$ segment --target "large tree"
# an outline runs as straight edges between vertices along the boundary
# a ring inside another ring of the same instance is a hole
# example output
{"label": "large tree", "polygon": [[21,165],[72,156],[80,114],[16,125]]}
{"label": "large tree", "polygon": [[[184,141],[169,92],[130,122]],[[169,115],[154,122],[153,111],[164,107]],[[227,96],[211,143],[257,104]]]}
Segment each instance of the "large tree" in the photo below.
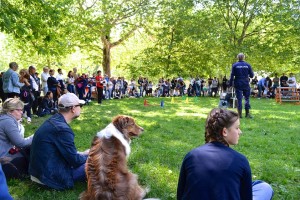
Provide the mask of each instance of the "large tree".
{"label": "large tree", "polygon": [[13,35],[16,41],[14,44],[29,57],[32,56],[38,55],[42,56],[49,66],[54,62],[56,62],[61,58],[73,50],[69,45],[71,38],[68,38],[68,32],[70,32],[68,21],[67,22],[69,10],[68,6],[71,1],[60,0],[44,1],[32,0],[30,1],[26,0],[20,1],[6,0],[2,0],[0,9],[1,11],[2,17],[0,21],[0,25],[1,31]]}
{"label": "large tree", "polygon": [[110,76],[111,74],[111,49],[121,44],[131,36],[132,36],[134,32],[145,24],[152,10],[154,3],[149,0],[126,0],[122,1],[116,0],[96,0],[92,1],[78,0],[74,13],[75,19],[74,21],[76,29],[77,39],[77,45],[82,48],[92,51],[98,54],[98,58],[102,58],[102,64],[104,72]]}

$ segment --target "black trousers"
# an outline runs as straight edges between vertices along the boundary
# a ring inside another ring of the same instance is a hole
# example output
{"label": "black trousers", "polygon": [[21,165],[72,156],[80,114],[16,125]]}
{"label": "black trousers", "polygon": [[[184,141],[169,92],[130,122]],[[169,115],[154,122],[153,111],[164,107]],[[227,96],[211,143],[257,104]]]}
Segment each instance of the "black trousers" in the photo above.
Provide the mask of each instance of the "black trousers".
{"label": "black trousers", "polygon": [[18,93],[13,93],[15,92],[11,93],[4,93],[4,96],[5,100],[9,98],[13,98],[18,97],[21,95]]}
{"label": "black trousers", "polygon": [[101,104],[102,103],[103,93],[103,88],[97,87],[97,93],[98,103]]}

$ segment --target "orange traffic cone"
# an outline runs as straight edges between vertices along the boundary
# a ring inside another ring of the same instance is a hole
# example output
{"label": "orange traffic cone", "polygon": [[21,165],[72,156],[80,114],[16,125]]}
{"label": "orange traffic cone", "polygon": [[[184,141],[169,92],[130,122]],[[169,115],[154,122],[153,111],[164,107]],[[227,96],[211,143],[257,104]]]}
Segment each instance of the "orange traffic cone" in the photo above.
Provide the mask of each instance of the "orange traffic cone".
{"label": "orange traffic cone", "polygon": [[144,106],[148,106],[149,105],[146,99],[144,101]]}

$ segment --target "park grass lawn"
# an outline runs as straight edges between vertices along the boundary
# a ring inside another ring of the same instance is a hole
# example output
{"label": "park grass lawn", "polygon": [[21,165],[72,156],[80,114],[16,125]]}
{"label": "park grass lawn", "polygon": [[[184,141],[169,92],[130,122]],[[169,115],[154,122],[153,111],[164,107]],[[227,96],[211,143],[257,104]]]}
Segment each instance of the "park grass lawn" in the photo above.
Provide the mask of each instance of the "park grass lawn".
{"label": "park grass lawn", "polygon": [[[138,175],[141,184],[151,188],[151,192],[146,197],[158,197],[163,200],[176,199],[176,190],[180,167],[185,154],[194,148],[204,143],[204,127],[206,116],[211,109],[218,106],[219,99],[206,97],[195,99],[190,97],[187,101],[179,96],[171,104],[171,98],[146,98],[150,106],[143,106],[144,99],[128,99],[104,101],[103,106],[93,103],[83,107],[81,116],[70,124],[76,135],[75,140],[78,150],[82,151],[90,147],[91,142],[96,133],[110,123],[112,118],[119,114],[129,115],[135,118],[138,124],[145,129],[141,137],[134,139],[131,144],[132,150],[128,163],[131,170]],[[295,200],[300,198],[300,125],[300,105],[286,103],[281,105],[272,100],[266,99],[251,99],[253,120],[242,118],[241,123],[242,134],[238,145],[231,147],[247,156],[250,163],[252,171],[253,180],[260,179],[271,184],[275,192],[274,200]],[[15,199],[28,200],[59,200],[78,199],[79,194],[86,189],[86,183],[77,183],[74,189],[65,191],[56,191],[43,188],[28,180],[10,180],[8,183],[10,192]],[[32,123],[26,126],[26,135],[33,133],[46,118],[34,118]],[[164,108],[160,107],[161,100],[164,100]]]}

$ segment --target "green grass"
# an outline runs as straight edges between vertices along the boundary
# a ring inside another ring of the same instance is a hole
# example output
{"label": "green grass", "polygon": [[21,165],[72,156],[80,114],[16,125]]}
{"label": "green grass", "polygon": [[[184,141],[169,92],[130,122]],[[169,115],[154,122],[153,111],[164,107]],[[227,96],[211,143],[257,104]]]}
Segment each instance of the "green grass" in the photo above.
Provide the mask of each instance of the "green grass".
{"label": "green grass", "polygon": [[[75,133],[75,143],[79,150],[84,150],[90,147],[91,142],[96,133],[110,123],[112,118],[119,114],[129,115],[135,118],[138,124],[146,130],[139,138],[133,140],[131,145],[132,151],[128,163],[131,170],[139,176],[139,180],[142,185],[150,187],[151,191],[147,197],[157,197],[164,200],[171,199],[176,199],[176,191],[179,172],[182,160],[186,153],[192,149],[204,143],[204,125],[207,114],[213,108],[218,106],[219,99],[206,97],[196,100],[190,98],[188,103],[181,98],[175,98],[175,103],[171,104],[171,98],[164,98],[165,106],[161,109],[160,104],[161,98],[148,98],[149,106],[143,106],[144,99],[130,99],[106,101],[100,106],[95,103],[85,106],[80,117],[70,124]],[[274,200],[291,199],[299,199],[300,195],[300,128],[299,124],[300,120],[300,105],[286,103],[281,105],[275,103],[275,100],[259,99],[251,99],[253,119],[241,119],[241,128],[243,132],[238,145],[231,147],[247,156],[252,170],[253,180],[260,179],[271,184],[275,192]],[[78,199],[79,194],[87,188],[85,183],[77,183],[74,189],[61,192],[42,188],[28,180],[10,180],[8,183],[11,194],[15,199],[34,200],[40,200],[53,199],[57,200]],[[26,134],[34,133],[37,128],[46,118],[34,118],[32,123],[26,126]]]}

